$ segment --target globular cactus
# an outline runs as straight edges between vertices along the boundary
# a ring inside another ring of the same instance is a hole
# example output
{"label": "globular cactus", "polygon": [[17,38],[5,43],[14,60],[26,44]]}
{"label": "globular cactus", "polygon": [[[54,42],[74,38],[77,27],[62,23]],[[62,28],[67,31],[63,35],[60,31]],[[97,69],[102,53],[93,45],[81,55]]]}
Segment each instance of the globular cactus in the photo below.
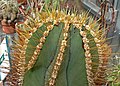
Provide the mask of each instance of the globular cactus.
{"label": "globular cactus", "polygon": [[35,13],[36,16],[33,18],[29,16],[27,20],[22,24],[18,25],[17,28],[18,39],[15,41],[16,43],[13,48],[14,48],[14,52],[12,54],[12,59],[11,64],[12,62],[11,70],[7,78],[7,84],[9,84],[9,86],[101,86],[105,84],[106,82],[105,76],[105,72],[109,56],[110,56],[111,52],[111,50],[109,46],[106,42],[107,38],[106,37],[106,32],[105,28],[100,29],[100,24],[88,15],[88,13],[81,13],[81,14],[66,12],[58,10],[47,10],[39,13]]}

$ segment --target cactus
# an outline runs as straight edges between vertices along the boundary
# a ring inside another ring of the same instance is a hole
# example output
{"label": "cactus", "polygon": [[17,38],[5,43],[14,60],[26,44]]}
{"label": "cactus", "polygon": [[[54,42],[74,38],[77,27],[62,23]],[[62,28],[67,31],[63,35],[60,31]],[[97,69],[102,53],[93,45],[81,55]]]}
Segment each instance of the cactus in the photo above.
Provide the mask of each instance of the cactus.
{"label": "cactus", "polygon": [[17,28],[18,39],[14,41],[15,45],[13,47],[14,51],[12,54],[12,58],[13,56],[11,63],[12,64],[10,72],[7,78],[7,84],[10,86],[101,86],[105,84],[106,82],[105,76],[105,72],[109,56],[110,56],[111,52],[110,46],[107,44],[106,40],[107,40],[106,36],[106,32],[105,28],[100,29],[100,24],[91,17],[90,18],[89,13],[85,12],[82,13],[78,15],[77,13],[72,13],[68,11],[54,10],[45,10],[39,13],[37,11],[34,18],[30,16],[27,19],[24,23],[17,26],[18,30]]}

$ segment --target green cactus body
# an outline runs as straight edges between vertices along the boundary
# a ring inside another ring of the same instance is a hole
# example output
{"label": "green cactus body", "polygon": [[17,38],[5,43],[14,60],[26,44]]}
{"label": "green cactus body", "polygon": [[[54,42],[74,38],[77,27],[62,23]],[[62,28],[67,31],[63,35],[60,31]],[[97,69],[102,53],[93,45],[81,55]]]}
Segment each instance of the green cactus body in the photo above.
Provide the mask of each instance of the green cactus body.
{"label": "green cactus body", "polygon": [[19,39],[16,42],[14,49],[12,64],[11,73],[10,71],[10,76],[8,76],[8,84],[10,84],[10,86],[100,86],[104,84],[105,84],[105,71],[107,63],[108,58],[110,55],[110,49],[106,41],[105,35],[102,30],[99,30],[99,24],[95,21],[91,20],[93,19],[89,17],[87,13],[83,13],[79,15],[73,14],[66,14],[65,12],[56,10],[58,11],[52,10],[54,11],[48,12],[46,11],[39,13],[36,14],[36,18],[34,19],[30,17],[26,20],[23,24],[19,25],[17,31]]}

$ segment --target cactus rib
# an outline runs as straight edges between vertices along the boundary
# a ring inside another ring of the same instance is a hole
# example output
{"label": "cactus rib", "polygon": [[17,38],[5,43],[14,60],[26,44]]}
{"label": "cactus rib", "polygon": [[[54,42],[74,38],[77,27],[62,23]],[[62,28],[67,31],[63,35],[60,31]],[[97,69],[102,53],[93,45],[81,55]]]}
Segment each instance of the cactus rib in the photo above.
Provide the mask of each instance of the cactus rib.
{"label": "cactus rib", "polygon": [[51,73],[51,78],[49,80],[49,86],[54,86],[55,84],[55,79],[57,78],[58,72],[60,68],[63,58],[63,55],[65,51],[65,49],[67,45],[68,32],[69,28],[69,25],[66,21],[64,29],[63,28],[64,31],[64,35],[63,33],[64,37],[63,40],[62,40],[59,52],[57,56],[55,64],[53,68],[52,75]]}
{"label": "cactus rib", "polygon": [[47,31],[44,31],[43,35],[40,39],[40,43],[36,46],[36,50],[35,50],[33,55],[27,65],[27,71],[31,69],[35,63],[40,52],[46,40],[46,38],[49,34],[50,30],[54,29],[53,28],[53,25],[49,25],[48,27],[47,25]]}
{"label": "cactus rib", "polygon": [[86,63],[86,67],[87,77],[89,84],[89,86],[95,86],[95,84],[93,78],[92,65],[91,66],[92,61],[92,57],[90,52],[90,48],[88,44],[89,42],[89,41],[86,36],[88,34],[84,31],[81,31],[80,29],[80,34],[83,38],[82,39],[84,44],[85,54],[86,60],[85,58]]}

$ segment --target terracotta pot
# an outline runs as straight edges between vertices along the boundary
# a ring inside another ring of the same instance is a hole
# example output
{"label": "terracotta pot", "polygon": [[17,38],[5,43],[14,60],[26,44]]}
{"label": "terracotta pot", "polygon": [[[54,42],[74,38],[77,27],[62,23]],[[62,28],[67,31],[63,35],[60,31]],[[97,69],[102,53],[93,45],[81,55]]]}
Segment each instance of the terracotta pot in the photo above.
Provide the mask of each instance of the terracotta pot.
{"label": "terracotta pot", "polygon": [[8,24],[4,21],[2,19],[1,23],[3,32],[7,34],[10,34],[15,33],[15,23],[9,24]]}

